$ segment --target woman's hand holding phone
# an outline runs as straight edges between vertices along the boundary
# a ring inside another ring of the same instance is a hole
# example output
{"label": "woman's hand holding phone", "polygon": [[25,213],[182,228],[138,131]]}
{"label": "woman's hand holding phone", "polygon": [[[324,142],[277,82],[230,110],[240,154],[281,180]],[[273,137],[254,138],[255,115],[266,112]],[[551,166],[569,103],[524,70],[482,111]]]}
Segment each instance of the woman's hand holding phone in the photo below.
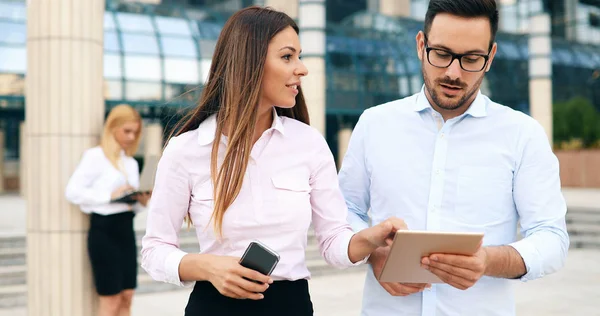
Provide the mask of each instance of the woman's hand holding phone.
{"label": "woman's hand holding phone", "polygon": [[[240,258],[225,256],[212,256],[207,272],[209,273],[208,281],[212,283],[215,288],[223,295],[233,298],[240,299],[248,299],[259,300],[264,298],[263,293],[273,281],[270,277],[262,274],[254,270],[243,267],[240,263]],[[259,284],[249,280],[255,280],[263,284]]]}

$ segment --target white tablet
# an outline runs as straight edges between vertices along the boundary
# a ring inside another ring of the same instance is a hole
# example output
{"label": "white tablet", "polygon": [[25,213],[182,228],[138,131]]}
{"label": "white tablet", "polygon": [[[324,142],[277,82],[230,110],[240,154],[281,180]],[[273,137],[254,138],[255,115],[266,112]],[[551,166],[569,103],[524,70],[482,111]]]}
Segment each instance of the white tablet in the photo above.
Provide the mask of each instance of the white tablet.
{"label": "white tablet", "polygon": [[381,273],[378,277],[378,281],[385,282],[418,283],[445,283],[432,273],[421,267],[421,259],[433,253],[441,253],[467,255],[472,255],[477,251],[484,234],[480,233],[450,232],[416,231],[408,230],[399,230],[396,234],[388,256]]}

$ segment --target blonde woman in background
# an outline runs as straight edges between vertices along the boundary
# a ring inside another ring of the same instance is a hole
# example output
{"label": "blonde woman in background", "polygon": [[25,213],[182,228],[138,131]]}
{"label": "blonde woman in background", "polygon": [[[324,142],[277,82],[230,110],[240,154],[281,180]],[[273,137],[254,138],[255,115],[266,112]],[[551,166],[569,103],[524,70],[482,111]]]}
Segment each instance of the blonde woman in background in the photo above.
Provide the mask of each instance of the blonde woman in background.
{"label": "blonde woman in background", "polygon": [[69,181],[66,190],[66,197],[71,203],[79,205],[82,211],[91,215],[88,239],[88,253],[90,258],[96,289],[100,297],[98,316],[120,316],[129,315],[132,299],[137,283],[137,251],[133,226],[134,213],[141,211],[147,204],[151,194],[138,194],[135,198],[136,202],[132,204],[122,203],[111,203],[111,201],[129,191],[137,190],[139,183],[139,170],[137,161],[132,157],[137,150],[142,130],[141,117],[135,109],[126,105],[118,105],[111,110],[106,121],[101,141],[101,145],[87,150]]}

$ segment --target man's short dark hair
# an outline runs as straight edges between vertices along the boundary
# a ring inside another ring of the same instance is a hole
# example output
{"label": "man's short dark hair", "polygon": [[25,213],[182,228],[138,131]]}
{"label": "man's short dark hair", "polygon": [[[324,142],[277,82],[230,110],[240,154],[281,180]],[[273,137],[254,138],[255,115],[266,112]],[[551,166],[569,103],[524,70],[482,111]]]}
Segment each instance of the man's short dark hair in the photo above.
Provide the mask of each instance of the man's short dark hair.
{"label": "man's short dark hair", "polygon": [[430,0],[424,23],[424,29],[425,35],[428,35],[433,21],[436,15],[442,13],[446,13],[457,16],[468,18],[485,17],[490,21],[491,31],[490,49],[493,44],[498,28],[499,15],[496,2],[495,0]]}

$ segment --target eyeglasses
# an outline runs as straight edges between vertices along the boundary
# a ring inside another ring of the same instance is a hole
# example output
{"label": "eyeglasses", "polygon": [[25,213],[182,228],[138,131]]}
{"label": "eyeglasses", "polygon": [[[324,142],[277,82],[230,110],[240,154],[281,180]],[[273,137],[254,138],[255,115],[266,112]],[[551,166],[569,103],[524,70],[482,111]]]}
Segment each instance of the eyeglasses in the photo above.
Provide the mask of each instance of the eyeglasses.
{"label": "eyeglasses", "polygon": [[446,68],[450,66],[455,59],[459,60],[460,67],[467,72],[479,72],[484,69],[489,59],[489,55],[469,53],[470,54],[456,54],[447,50],[438,48],[432,48],[427,45],[427,37],[425,37],[425,48],[428,62],[433,66],[439,68]]}

